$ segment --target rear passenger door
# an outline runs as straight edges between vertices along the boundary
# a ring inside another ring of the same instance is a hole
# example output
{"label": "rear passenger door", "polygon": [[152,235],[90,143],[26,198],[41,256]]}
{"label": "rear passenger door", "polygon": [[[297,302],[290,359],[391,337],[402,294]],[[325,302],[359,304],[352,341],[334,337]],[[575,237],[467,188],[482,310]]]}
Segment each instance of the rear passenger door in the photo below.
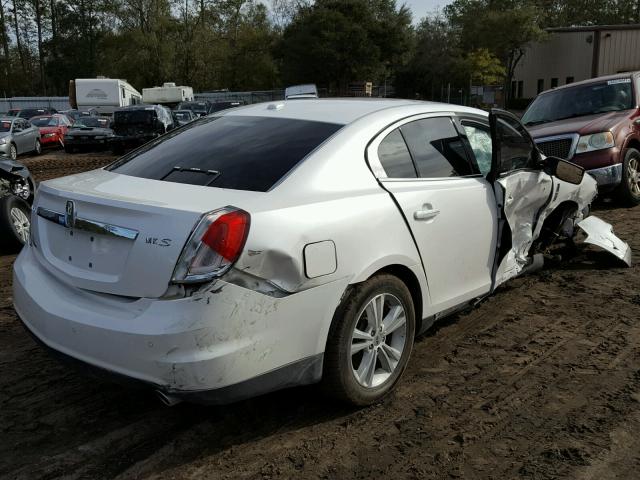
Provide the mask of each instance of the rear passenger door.
{"label": "rear passenger door", "polygon": [[496,204],[492,186],[480,173],[459,123],[451,116],[442,115],[425,115],[407,119],[386,129],[370,145],[367,152],[369,162],[381,185],[391,194],[405,218],[417,245],[427,277],[431,304],[425,310],[426,315],[434,314],[489,292],[491,288],[493,263],[496,247],[497,221]]}

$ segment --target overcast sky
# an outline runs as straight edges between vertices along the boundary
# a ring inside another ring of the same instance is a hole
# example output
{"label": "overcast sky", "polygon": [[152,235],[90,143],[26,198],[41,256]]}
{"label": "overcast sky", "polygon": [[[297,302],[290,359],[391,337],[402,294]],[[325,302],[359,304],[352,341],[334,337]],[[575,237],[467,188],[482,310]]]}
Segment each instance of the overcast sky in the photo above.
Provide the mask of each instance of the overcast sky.
{"label": "overcast sky", "polygon": [[[418,23],[426,14],[443,7],[450,3],[453,0],[404,0],[404,4],[405,3],[410,7],[413,13],[413,17],[414,23]],[[397,0],[397,4],[400,5],[403,3],[403,0]]]}

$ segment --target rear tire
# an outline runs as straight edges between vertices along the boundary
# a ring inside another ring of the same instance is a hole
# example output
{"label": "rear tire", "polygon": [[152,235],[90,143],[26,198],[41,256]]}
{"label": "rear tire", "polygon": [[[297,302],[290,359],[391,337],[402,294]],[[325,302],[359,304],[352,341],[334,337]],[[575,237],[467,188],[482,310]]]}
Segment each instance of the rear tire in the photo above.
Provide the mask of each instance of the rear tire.
{"label": "rear tire", "polygon": [[640,151],[630,147],[626,152],[622,165],[622,182],[616,190],[615,195],[620,202],[628,206],[634,206],[640,204]]}
{"label": "rear tire", "polygon": [[[381,274],[351,288],[336,310],[330,330],[325,351],[322,386],[327,394],[343,401],[359,406],[369,405],[380,400],[392,390],[400,378],[409,360],[415,337],[415,311],[411,295],[406,285],[396,277],[388,274]],[[383,314],[375,314],[381,310]]]}
{"label": "rear tire", "polygon": [[0,198],[0,248],[3,253],[16,253],[28,242],[31,224],[31,210],[28,204],[23,200],[13,195],[8,195]]}

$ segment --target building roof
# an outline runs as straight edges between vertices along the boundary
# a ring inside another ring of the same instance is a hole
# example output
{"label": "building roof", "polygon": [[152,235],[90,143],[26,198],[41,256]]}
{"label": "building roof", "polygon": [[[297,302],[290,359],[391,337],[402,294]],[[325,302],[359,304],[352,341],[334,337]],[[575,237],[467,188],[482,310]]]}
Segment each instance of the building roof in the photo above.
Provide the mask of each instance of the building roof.
{"label": "building roof", "polygon": [[627,24],[623,25],[617,24],[619,25],[601,25],[583,26],[579,26],[559,27],[547,28],[546,31],[555,33],[572,32],[590,32],[612,30],[640,30],[640,24]]}

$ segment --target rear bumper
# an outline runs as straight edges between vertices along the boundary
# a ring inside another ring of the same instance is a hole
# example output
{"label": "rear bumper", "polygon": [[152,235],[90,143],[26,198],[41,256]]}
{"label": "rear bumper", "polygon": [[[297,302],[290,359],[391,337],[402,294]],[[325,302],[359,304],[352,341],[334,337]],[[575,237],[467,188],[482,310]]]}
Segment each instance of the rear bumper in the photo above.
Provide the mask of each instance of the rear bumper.
{"label": "rear bumper", "polygon": [[41,135],[40,138],[40,142],[42,146],[60,145],[61,139],[59,135],[57,134],[52,135],[54,136],[47,136]]}
{"label": "rear bumper", "polygon": [[41,267],[33,253],[33,247],[25,247],[14,264],[14,306],[25,327],[49,349],[103,371],[142,382],[168,394],[206,403],[225,403],[286,387],[316,382],[320,379],[326,335],[334,310],[326,305],[337,305],[347,281],[337,281],[281,298],[276,298],[221,281],[190,297],[171,300],[131,299],[88,292],[65,284]]}
{"label": "rear bumper", "polygon": [[616,164],[605,167],[588,170],[586,171],[597,181],[599,188],[612,188],[620,184],[622,180],[622,164]]}

